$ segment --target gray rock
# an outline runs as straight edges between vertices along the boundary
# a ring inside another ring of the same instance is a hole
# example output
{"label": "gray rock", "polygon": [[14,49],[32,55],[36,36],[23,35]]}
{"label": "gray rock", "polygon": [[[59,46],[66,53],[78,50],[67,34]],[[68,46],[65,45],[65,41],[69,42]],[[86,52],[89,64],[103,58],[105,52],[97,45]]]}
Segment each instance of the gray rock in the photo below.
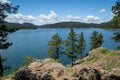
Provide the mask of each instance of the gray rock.
{"label": "gray rock", "polygon": [[46,74],[43,76],[37,76],[36,74],[32,74],[30,70],[28,69],[24,69],[26,70],[23,70],[15,74],[15,77],[12,79],[17,80],[55,80],[51,75],[47,74]]}
{"label": "gray rock", "polygon": [[120,76],[112,75],[108,76],[105,76],[104,80],[120,80]]}
{"label": "gray rock", "polygon": [[95,69],[90,69],[84,68],[80,70],[79,75],[79,80],[101,80],[101,76],[99,72]]}

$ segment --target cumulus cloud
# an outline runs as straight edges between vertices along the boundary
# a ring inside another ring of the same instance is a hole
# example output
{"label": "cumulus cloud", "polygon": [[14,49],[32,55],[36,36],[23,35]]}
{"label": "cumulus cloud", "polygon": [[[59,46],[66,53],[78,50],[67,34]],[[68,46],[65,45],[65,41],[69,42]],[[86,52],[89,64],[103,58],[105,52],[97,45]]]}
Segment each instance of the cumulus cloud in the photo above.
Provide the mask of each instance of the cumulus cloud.
{"label": "cumulus cloud", "polygon": [[105,9],[102,9],[98,12],[103,13],[107,12],[106,11]]}
{"label": "cumulus cloud", "polygon": [[102,22],[98,16],[89,15],[87,16],[83,19],[83,22],[90,23],[98,23]]}
{"label": "cumulus cloud", "polygon": [[67,16],[62,18],[61,21],[77,21],[77,22],[81,21],[81,17],[77,16],[67,15]]}
{"label": "cumulus cloud", "polygon": [[43,14],[38,15],[40,16],[35,17],[31,15],[24,15],[20,13],[16,14],[8,14],[8,16],[5,20],[9,22],[23,23],[25,22],[32,23],[38,25],[46,24],[54,22],[58,21],[57,20],[57,14],[53,11],[49,11],[51,12],[47,15]]}
{"label": "cumulus cloud", "polygon": [[47,20],[56,19],[57,18],[57,14],[53,11],[50,11],[50,14],[46,15],[42,14],[38,17],[43,20]]}
{"label": "cumulus cloud", "polygon": [[8,16],[5,20],[9,22],[11,22],[22,23],[27,22],[33,22],[35,19],[36,18],[30,15],[27,16],[20,13],[17,14],[8,14]]}
{"label": "cumulus cloud", "polygon": [[26,15],[20,14],[22,13],[14,14],[8,14],[8,16],[5,20],[8,22],[24,23],[27,22],[28,23],[32,23],[38,25],[49,24],[50,23],[63,22],[63,21],[66,22],[70,21],[77,22],[93,23],[100,23],[101,21],[101,19],[97,16],[89,15],[84,18],[82,18],[79,16],[68,15],[64,17],[59,18],[61,17],[58,18],[58,15],[53,11],[49,11],[51,12],[47,15],[45,14],[41,14],[38,16]]}
{"label": "cumulus cloud", "polygon": [[11,2],[7,0],[0,0],[1,4],[2,2],[3,4],[8,2],[9,3]]}

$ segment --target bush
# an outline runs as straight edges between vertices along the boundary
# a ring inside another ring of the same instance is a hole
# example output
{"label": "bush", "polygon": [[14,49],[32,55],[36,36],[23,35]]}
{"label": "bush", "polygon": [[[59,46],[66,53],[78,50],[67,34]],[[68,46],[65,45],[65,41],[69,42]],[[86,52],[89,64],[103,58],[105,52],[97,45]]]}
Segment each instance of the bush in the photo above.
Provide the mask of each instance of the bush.
{"label": "bush", "polygon": [[26,56],[24,59],[24,61],[22,65],[23,66],[27,66],[31,63],[37,60],[37,59],[31,56]]}
{"label": "bush", "polygon": [[100,51],[101,53],[105,53],[109,50],[107,49],[101,49]]}

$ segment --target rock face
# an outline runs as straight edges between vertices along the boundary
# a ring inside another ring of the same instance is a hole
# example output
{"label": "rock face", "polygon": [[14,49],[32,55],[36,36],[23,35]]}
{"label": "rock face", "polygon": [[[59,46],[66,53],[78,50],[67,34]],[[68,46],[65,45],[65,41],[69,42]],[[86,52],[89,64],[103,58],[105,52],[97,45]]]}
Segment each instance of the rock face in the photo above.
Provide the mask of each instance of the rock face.
{"label": "rock face", "polygon": [[120,76],[112,75],[108,76],[107,76],[103,79],[106,80],[120,80]]}
{"label": "rock face", "polygon": [[74,76],[79,77],[79,80],[101,80],[101,76],[99,72],[95,69],[91,69],[89,68],[90,69],[84,68],[80,70],[79,73],[75,73]]}
{"label": "rock face", "polygon": [[66,67],[62,65],[63,64],[57,62],[52,59],[45,59],[41,61],[41,60],[36,61],[30,64],[27,68],[16,73],[14,77],[12,78],[14,79],[8,79],[11,80],[120,80],[120,77],[119,76],[111,75],[105,75],[104,77],[100,77],[102,76],[101,71],[100,73],[97,69],[91,68],[85,68],[78,65],[71,67]]}
{"label": "rock face", "polygon": [[14,78],[14,80],[55,80],[53,77],[57,78],[63,74],[64,73],[64,69],[65,67],[61,64],[56,62],[52,59],[45,59],[41,61],[39,60],[30,64],[27,69],[21,71],[17,73],[16,74]]}
{"label": "rock face", "polygon": [[51,75],[47,74],[43,75],[44,76],[39,76],[35,74],[32,74],[30,70],[28,69],[26,69],[21,71],[17,73],[16,73],[15,77],[12,79],[17,80],[55,80]]}
{"label": "rock face", "polygon": [[[42,60],[38,60],[30,64],[26,69],[22,70],[19,71],[21,72],[16,73],[16,74],[13,80],[120,80],[120,55],[117,53],[120,53],[120,50],[115,51],[111,51],[106,49],[102,47],[100,48],[99,48],[90,52],[90,54],[84,58],[75,62],[75,65],[73,67],[69,66],[64,66],[60,63],[59,63],[54,60],[50,58],[49,58]],[[7,79],[10,80],[12,79]]]}

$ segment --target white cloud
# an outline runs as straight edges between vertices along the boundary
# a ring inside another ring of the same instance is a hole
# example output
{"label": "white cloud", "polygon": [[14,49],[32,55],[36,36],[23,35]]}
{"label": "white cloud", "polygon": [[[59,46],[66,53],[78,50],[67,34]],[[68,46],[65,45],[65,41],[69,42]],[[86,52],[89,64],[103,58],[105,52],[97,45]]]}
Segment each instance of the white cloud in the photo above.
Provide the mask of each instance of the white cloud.
{"label": "white cloud", "polygon": [[81,17],[77,16],[67,15],[69,16],[66,16],[65,20],[72,21],[80,21],[81,19]]}
{"label": "white cloud", "polygon": [[90,23],[98,23],[102,22],[100,18],[97,16],[90,15],[86,16],[83,20],[83,22]]}
{"label": "white cloud", "polygon": [[47,16],[43,14],[42,14],[38,17],[43,20],[47,20],[56,19],[57,17],[57,15],[54,11],[50,11],[50,15],[49,13]]}
{"label": "white cloud", "polygon": [[98,12],[103,13],[107,12],[106,11],[105,9],[102,9]]}
{"label": "white cloud", "polygon": [[8,2],[9,3],[11,2],[7,0],[0,0],[1,3],[3,4]]}
{"label": "white cloud", "polygon": [[29,22],[33,22],[35,19],[36,18],[30,15],[27,16],[20,13],[17,14],[9,14],[7,18],[5,20],[9,22],[15,22],[20,23]]}
{"label": "white cloud", "polygon": [[23,23],[25,22],[32,23],[38,25],[46,24],[54,22],[58,21],[57,20],[57,15],[54,11],[50,11],[50,13],[48,15],[42,14],[36,17],[35,17],[31,15],[24,15],[20,13],[16,14],[8,14],[8,16],[5,20],[9,22]]}
{"label": "white cloud", "polygon": [[99,23],[103,21],[101,20],[100,19],[98,16],[89,15],[84,18],[82,18],[79,16],[68,15],[64,17],[59,18],[61,17],[58,18],[57,14],[53,11],[49,11],[51,12],[47,15],[43,14],[39,14],[41,15],[34,17],[36,16],[28,15],[24,15],[20,13],[16,14],[8,14],[8,16],[5,20],[9,22],[24,23],[24,22],[31,23],[38,25],[40,25],[52,23],[61,22],[66,21],[64,22],[69,21],[79,22],[92,23]]}

